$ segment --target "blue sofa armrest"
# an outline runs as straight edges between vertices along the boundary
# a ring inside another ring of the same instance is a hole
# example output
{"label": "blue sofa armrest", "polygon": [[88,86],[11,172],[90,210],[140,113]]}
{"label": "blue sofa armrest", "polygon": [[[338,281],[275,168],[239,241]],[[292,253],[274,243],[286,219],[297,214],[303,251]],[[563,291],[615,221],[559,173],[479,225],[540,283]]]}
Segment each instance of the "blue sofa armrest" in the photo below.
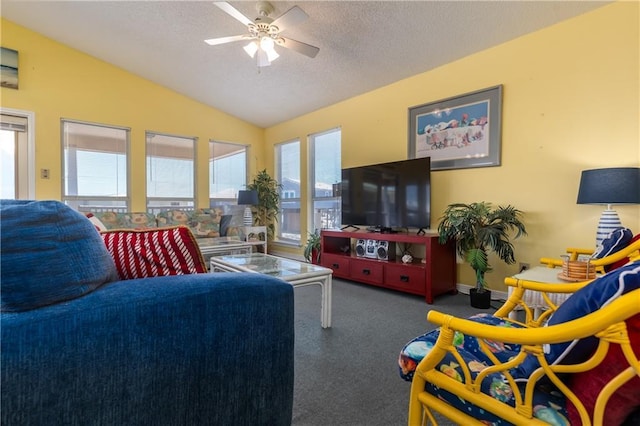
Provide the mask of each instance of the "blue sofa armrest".
{"label": "blue sofa armrest", "polygon": [[71,301],[19,313],[2,313],[1,318],[2,424],[117,424],[140,425],[160,424],[257,425],[290,425],[293,397],[294,329],[293,298],[292,286],[278,279],[258,274],[232,274],[218,273],[138,279],[107,284],[87,295]]}

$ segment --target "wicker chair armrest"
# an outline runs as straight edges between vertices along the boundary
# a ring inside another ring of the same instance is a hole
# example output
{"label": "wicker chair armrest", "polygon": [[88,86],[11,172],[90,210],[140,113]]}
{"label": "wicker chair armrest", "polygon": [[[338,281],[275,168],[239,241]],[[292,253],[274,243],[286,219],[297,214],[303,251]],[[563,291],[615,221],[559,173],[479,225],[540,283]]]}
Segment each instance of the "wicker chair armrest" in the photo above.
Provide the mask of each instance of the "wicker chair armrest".
{"label": "wicker chair armrest", "polygon": [[[590,263],[601,271],[603,267],[614,263],[626,258],[632,260],[640,256],[640,240],[636,240],[624,248],[608,256],[597,259],[590,260]],[[591,255],[594,251],[589,249],[568,248],[566,252],[570,255],[568,260],[577,260],[579,254]],[[544,257],[540,259],[540,263],[544,264],[551,268],[556,267],[561,267],[563,263],[563,259],[549,258]]]}

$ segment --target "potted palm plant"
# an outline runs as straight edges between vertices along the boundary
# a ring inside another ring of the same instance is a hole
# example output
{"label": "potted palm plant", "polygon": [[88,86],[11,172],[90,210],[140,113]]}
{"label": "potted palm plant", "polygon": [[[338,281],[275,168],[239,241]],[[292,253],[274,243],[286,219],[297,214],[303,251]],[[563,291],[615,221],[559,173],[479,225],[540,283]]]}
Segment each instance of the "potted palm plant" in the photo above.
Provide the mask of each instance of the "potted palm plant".
{"label": "potted palm plant", "polygon": [[493,208],[490,203],[484,202],[467,204],[450,204],[445,210],[438,226],[439,242],[443,244],[451,240],[455,241],[457,253],[472,267],[476,275],[476,286],[470,290],[471,306],[485,309],[490,307],[491,292],[486,288],[485,273],[491,271],[491,267],[488,262],[488,252],[495,252],[499,258],[508,264],[515,264],[514,249],[510,239],[510,232],[515,231],[514,239],[527,234],[525,226],[521,221],[522,212],[511,206]]}
{"label": "potted palm plant", "polygon": [[272,241],[275,233],[275,225],[280,209],[279,205],[281,185],[273,178],[269,175],[266,170],[259,171],[251,183],[247,185],[247,189],[256,191],[258,195],[258,205],[253,206],[254,212],[253,211],[254,225],[259,226],[266,226],[267,230],[267,239]]}
{"label": "potted palm plant", "polygon": [[307,261],[314,264],[320,264],[321,246],[321,237],[319,231],[316,229],[313,233],[309,233],[304,250],[304,256]]}

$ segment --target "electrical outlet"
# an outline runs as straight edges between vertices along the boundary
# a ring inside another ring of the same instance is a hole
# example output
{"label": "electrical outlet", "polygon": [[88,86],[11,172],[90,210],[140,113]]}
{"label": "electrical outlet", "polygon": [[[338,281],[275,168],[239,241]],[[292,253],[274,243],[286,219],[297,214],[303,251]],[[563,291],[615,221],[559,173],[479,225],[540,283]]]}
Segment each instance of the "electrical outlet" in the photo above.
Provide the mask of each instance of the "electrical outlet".
{"label": "electrical outlet", "polygon": [[530,264],[526,263],[520,263],[519,266],[519,271],[520,273],[529,269],[530,268]]}
{"label": "electrical outlet", "polygon": [[41,171],[41,178],[44,179],[49,179],[50,175],[50,170],[48,169],[42,168]]}

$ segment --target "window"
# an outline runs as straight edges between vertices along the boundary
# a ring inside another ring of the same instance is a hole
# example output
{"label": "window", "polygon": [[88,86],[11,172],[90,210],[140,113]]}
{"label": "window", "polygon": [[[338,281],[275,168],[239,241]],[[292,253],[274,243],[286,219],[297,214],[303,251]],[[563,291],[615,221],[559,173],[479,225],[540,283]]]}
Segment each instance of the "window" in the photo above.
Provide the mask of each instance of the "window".
{"label": "window", "polygon": [[0,199],[35,199],[34,165],[33,132],[33,125],[34,117],[33,113],[2,108],[0,118],[0,163],[1,167],[0,178]]}
{"label": "window", "polygon": [[301,237],[300,224],[300,141],[296,141],[279,144],[275,148],[276,172],[276,180],[281,184],[280,203],[280,211],[278,221],[278,228],[277,237],[281,240],[295,242],[300,242]]}
{"label": "window", "polygon": [[246,188],[247,178],[247,147],[242,145],[212,141],[209,142],[209,194],[211,207],[236,204],[238,191]]}
{"label": "window", "polygon": [[157,213],[163,210],[178,208],[184,210],[194,209],[195,201],[194,197],[195,191],[195,150],[196,138],[182,137],[146,132],[147,182],[147,210],[151,213]]}
{"label": "window", "polygon": [[63,201],[67,204],[80,211],[120,210],[125,212],[129,206],[128,189],[128,161],[129,129],[125,128],[62,120],[63,167]]}
{"label": "window", "polygon": [[339,192],[339,187],[341,180],[341,129],[333,129],[328,131],[315,134],[310,136],[310,175],[312,211],[312,217],[310,225],[310,230],[339,227],[341,222],[341,200]]}

